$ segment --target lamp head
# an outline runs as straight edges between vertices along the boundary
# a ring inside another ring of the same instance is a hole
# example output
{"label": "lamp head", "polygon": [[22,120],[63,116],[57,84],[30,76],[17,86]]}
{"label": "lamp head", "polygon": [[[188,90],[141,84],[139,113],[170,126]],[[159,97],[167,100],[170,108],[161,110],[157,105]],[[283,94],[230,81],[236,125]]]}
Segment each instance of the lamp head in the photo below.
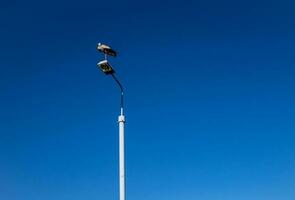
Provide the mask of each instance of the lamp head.
{"label": "lamp head", "polygon": [[117,56],[116,50],[115,52],[111,47],[104,44],[98,43],[97,48],[97,50],[107,55],[109,55],[115,57]]}
{"label": "lamp head", "polygon": [[97,65],[102,71],[103,72],[107,75],[115,73],[114,69],[112,67],[108,62],[107,60],[102,60],[104,61],[100,61]]}

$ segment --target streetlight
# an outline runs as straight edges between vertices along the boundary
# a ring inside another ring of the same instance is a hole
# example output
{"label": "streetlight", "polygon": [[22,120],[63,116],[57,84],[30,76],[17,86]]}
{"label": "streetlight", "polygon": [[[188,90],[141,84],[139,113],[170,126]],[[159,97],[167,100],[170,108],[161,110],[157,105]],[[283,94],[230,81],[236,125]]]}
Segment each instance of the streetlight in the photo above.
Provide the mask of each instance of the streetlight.
{"label": "streetlight", "polygon": [[119,128],[119,200],[125,200],[126,195],[125,194],[126,187],[125,186],[125,154],[124,131],[125,119],[124,112],[123,107],[124,109],[124,103],[123,99],[124,95],[123,87],[119,80],[116,78],[114,69],[113,68],[109,63],[107,60],[107,56],[109,55],[115,57],[117,56],[117,53],[110,47],[106,45],[99,43],[97,46],[97,50],[103,53],[105,57],[105,59],[99,62],[97,65],[106,75],[111,75],[112,77],[118,85],[120,89],[121,94],[120,105],[120,114],[118,118]]}
{"label": "streetlight", "polygon": [[110,47],[104,44],[98,43],[97,48],[97,50],[107,55],[109,55],[114,57],[118,56],[117,55],[116,51],[115,51]]}
{"label": "streetlight", "polygon": [[111,74],[111,75],[115,73],[114,69],[112,67],[108,62],[107,60],[102,60],[104,61],[100,61],[98,64],[98,65],[103,72],[107,75]]}

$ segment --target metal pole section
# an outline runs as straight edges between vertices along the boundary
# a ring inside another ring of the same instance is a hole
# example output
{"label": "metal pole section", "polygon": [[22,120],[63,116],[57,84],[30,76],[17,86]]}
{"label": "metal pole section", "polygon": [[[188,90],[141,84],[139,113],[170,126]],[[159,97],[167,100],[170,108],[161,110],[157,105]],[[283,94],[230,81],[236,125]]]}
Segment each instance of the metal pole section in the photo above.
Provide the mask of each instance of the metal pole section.
{"label": "metal pole section", "polygon": [[119,86],[121,91],[120,111],[120,114],[118,118],[119,128],[119,200],[125,200],[126,195],[125,192],[126,188],[125,183],[125,146],[124,135],[125,119],[123,107],[124,107],[124,103],[123,99],[124,95],[123,88],[121,84],[114,74],[111,74],[113,78]]}
{"label": "metal pole section", "polygon": [[118,119],[119,125],[119,182],[120,186],[119,190],[120,194],[120,200],[125,200],[125,163],[125,154],[124,131],[125,119],[124,115],[121,114]]}

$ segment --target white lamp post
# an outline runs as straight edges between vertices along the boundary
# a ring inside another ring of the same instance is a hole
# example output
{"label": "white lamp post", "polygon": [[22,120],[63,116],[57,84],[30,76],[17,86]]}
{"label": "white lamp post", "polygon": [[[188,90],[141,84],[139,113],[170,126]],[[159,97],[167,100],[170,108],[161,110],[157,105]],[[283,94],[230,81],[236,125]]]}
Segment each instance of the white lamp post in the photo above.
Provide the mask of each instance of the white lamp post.
{"label": "white lamp post", "polygon": [[124,93],[123,88],[121,84],[114,74],[115,72],[111,65],[108,63],[107,59],[107,55],[111,56],[116,57],[117,53],[112,49],[108,46],[100,43],[97,46],[97,50],[98,50],[104,54],[105,58],[105,59],[97,64],[103,72],[107,75],[111,75],[120,88],[121,93],[120,110],[120,114],[118,118],[119,128],[119,200],[125,200],[126,195],[125,192],[126,189],[125,184],[125,152],[124,131],[125,122],[124,109],[124,100],[123,102]]}

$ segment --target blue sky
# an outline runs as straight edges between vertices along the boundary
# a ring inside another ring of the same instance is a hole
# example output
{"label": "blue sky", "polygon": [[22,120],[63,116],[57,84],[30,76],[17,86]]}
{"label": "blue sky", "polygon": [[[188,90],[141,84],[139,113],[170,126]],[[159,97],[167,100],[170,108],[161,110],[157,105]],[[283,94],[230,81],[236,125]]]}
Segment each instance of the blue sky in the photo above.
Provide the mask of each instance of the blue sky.
{"label": "blue sky", "polygon": [[290,200],[295,198],[295,135],[295,95],[294,91],[295,81],[295,17],[293,1],[230,1],[113,1],[30,1],[3,1],[0,10],[0,68],[0,100],[0,200],[61,200],[100,199],[109,200],[118,199],[118,139],[117,116],[119,112],[119,91],[111,78],[103,75],[95,66],[101,58],[95,48],[98,42],[108,43],[119,52],[119,57],[110,60],[126,90],[126,142],[127,200],[196,200]]}

